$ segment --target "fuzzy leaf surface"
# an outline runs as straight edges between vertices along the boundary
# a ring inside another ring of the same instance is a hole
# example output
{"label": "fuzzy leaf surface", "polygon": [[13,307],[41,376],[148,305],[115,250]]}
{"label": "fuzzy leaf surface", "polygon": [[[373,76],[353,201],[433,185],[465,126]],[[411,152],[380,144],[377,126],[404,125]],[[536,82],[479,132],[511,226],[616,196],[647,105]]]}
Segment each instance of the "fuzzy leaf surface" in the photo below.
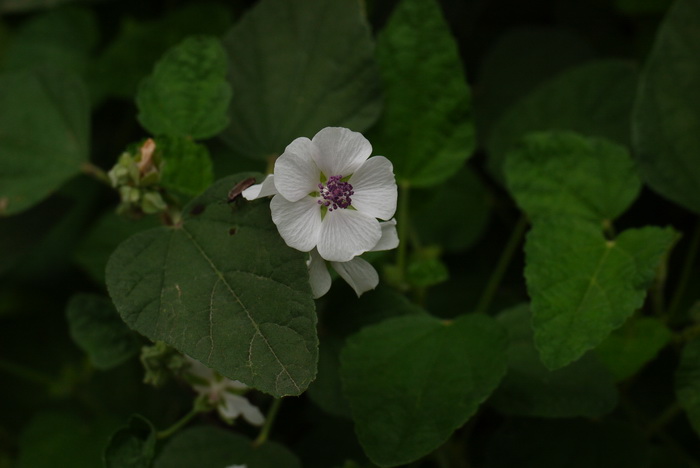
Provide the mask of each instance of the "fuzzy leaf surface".
{"label": "fuzzy leaf surface", "polygon": [[341,354],[341,375],[345,396],[349,401],[359,441],[372,461],[381,466],[395,466],[413,461],[431,452],[447,440],[453,431],[465,423],[476,411],[479,406],[495,389],[506,371],[507,359],[506,355],[507,339],[505,331],[495,319],[482,315],[465,315],[449,323],[426,315],[413,315],[388,320],[365,328],[350,338]]}
{"label": "fuzzy leaf surface", "polygon": [[385,91],[385,110],[370,137],[378,153],[390,156],[398,180],[407,182],[416,187],[434,186],[453,175],[472,154],[475,144],[475,136],[471,92],[466,80],[456,42],[436,0],[404,0],[399,3],[377,41],[377,55]]}
{"label": "fuzzy leaf surface", "polygon": [[144,127],[154,135],[189,137],[193,139],[205,139],[216,135],[228,124],[226,112],[232,93],[231,88],[226,80],[227,60],[225,52],[218,39],[206,36],[194,36],[186,39],[176,46],[170,49],[156,65],[152,74],[141,82],[136,99],[139,112],[138,119]]}
{"label": "fuzzy leaf surface", "polygon": [[507,186],[519,205],[532,220],[540,216],[573,216],[597,222],[612,221],[626,210],[638,196],[642,186],[631,158],[626,148],[601,138],[585,137],[572,132],[537,132],[524,137],[522,145],[508,154],[505,167]]}
{"label": "fuzzy leaf surface", "polygon": [[226,204],[229,189],[253,174],[238,174],[221,180],[185,207],[184,222],[180,226],[156,228],[137,234],[120,245],[108,261],[106,273],[108,290],[121,316],[128,325],[151,339],[163,341],[228,377],[275,396],[298,395],[304,391],[315,376],[318,350],[315,309],[311,294],[304,254],[286,246],[271,219],[267,200]]}
{"label": "fuzzy leaf surface", "polygon": [[525,275],[532,308],[535,342],[543,362],[549,369],[558,369],[581,357],[584,352],[598,345],[642,305],[662,257],[675,241],[676,233],[670,228],[648,227],[624,231],[615,240],[606,240],[597,224],[574,218],[549,218],[539,220],[528,234],[525,247],[526,261]]}

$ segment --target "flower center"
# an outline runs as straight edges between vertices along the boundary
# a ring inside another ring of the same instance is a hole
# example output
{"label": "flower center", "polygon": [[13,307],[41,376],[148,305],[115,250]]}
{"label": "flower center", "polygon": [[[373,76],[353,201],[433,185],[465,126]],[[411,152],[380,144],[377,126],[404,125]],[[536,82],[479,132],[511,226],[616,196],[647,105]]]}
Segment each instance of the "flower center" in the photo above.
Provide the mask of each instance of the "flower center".
{"label": "flower center", "polygon": [[320,193],[321,199],[318,200],[318,204],[327,207],[329,212],[341,208],[348,208],[352,202],[351,197],[354,193],[352,185],[350,183],[342,181],[343,175],[336,175],[330,177],[325,184],[319,182],[318,186]]}

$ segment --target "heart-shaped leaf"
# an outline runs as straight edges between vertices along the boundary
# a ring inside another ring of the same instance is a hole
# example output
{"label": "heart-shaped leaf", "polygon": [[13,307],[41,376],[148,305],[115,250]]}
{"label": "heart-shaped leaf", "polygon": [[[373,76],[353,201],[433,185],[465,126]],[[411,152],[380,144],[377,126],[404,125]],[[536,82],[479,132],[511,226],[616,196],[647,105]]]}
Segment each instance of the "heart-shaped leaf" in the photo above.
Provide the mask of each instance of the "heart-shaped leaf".
{"label": "heart-shaped leaf", "polygon": [[158,228],[137,234],[120,245],[109,260],[106,273],[109,292],[119,312],[128,325],[153,340],[163,341],[229,377],[276,396],[297,395],[303,392],[315,376],[317,359],[316,315],[310,289],[304,254],[286,246],[271,219],[267,201],[226,203],[229,189],[252,174],[240,174],[220,180],[186,207],[183,222],[175,226]]}
{"label": "heart-shaped leaf", "polygon": [[367,327],[349,339],[341,355],[341,375],[345,394],[350,404],[359,440],[370,459],[379,466],[395,466],[413,461],[431,452],[447,440],[453,431],[465,423],[476,411],[478,407],[495,389],[506,371],[507,360],[506,353],[507,342],[505,330],[493,319],[486,315],[464,315],[451,322],[445,322],[426,315],[414,315],[392,319]]}

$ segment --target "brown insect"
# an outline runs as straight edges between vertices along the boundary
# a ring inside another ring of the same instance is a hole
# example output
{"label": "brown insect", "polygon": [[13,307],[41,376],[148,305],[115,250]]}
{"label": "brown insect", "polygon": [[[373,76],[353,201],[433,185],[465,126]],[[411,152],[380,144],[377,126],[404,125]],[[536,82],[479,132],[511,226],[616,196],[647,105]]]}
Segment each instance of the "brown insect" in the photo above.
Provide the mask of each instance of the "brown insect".
{"label": "brown insect", "polygon": [[256,182],[255,178],[251,177],[238,183],[229,191],[227,199],[228,204],[234,201],[240,196],[243,191],[251,186]]}

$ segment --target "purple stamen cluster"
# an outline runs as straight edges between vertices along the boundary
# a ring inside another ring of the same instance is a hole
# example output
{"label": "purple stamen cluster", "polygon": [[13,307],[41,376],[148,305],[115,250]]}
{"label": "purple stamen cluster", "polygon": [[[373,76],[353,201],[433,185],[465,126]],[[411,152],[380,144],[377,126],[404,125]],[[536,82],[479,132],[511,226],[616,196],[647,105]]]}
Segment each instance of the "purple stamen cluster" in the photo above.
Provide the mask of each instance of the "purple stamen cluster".
{"label": "purple stamen cluster", "polygon": [[340,180],[344,177],[341,175],[336,175],[329,178],[325,184],[319,183],[318,186],[322,199],[318,199],[318,204],[327,207],[329,212],[341,208],[348,208],[352,202],[351,197],[354,193],[352,184]]}

